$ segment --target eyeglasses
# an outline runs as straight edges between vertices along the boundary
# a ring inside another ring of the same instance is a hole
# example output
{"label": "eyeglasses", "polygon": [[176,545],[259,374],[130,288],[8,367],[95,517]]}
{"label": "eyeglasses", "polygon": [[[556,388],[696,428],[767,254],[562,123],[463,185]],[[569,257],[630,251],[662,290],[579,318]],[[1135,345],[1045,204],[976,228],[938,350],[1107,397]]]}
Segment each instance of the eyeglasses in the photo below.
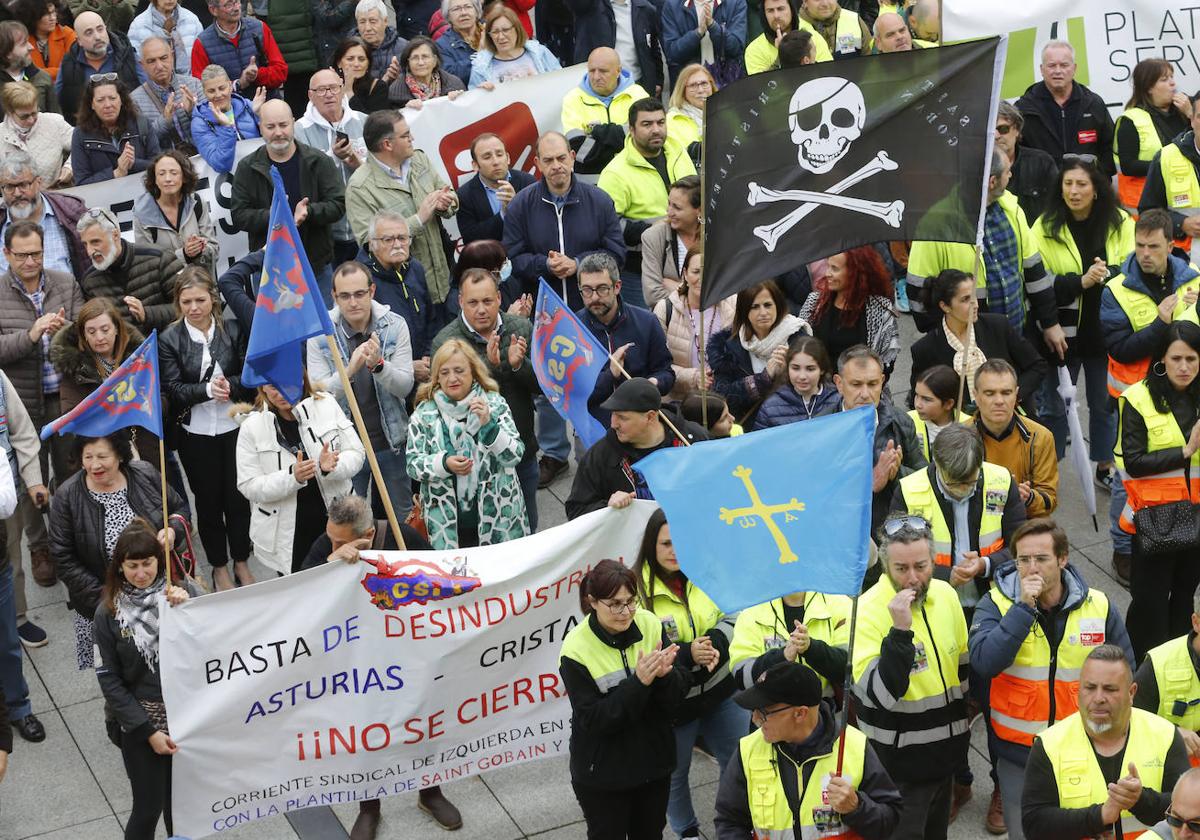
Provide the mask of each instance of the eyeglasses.
{"label": "eyeglasses", "polygon": [[317,93],[318,95],[325,96],[333,95],[338,93],[342,90],[342,86],[332,85],[325,85],[327,86],[313,87],[308,88],[310,93]]}
{"label": "eyeglasses", "polygon": [[18,191],[25,192],[33,189],[36,183],[36,179],[31,179],[14,183],[8,183],[0,184],[0,190],[8,192]]}
{"label": "eyeglasses", "polygon": [[39,250],[30,252],[19,252],[9,251],[12,259],[9,261],[18,263],[31,262],[40,262],[43,258],[44,252]]}
{"label": "eyeglasses", "polygon": [[494,26],[488,32],[494,37],[498,35],[509,35],[515,31],[515,27],[510,25],[506,27]]}
{"label": "eyeglasses", "polygon": [[1017,566],[1028,566],[1034,564],[1043,565],[1058,561],[1053,555],[1039,554],[1037,555],[1018,555],[1014,561]]}
{"label": "eyeglasses", "polygon": [[24,122],[35,119],[38,115],[39,111],[35,110],[30,112],[13,112],[13,116],[17,121]]}
{"label": "eyeglasses", "polygon": [[756,709],[752,711],[751,718],[752,723],[761,727],[769,717],[788,710],[795,707],[791,706],[785,706],[769,711],[765,709]]}
{"label": "eyeglasses", "polygon": [[615,614],[619,615],[625,613],[632,614],[636,613],[638,606],[636,600],[632,600],[624,602],[620,602],[601,600],[599,602]]}
{"label": "eyeglasses", "polygon": [[689,90],[712,89],[712,84],[708,79],[703,79],[698,81],[690,82],[685,85],[685,89]]}
{"label": "eyeglasses", "polygon": [[395,244],[404,245],[408,245],[412,238],[407,235],[391,235],[389,236],[382,236],[372,237],[372,241],[378,242],[390,247]]}
{"label": "eyeglasses", "polygon": [[1097,156],[1092,154],[1083,154],[1070,153],[1062,155],[1062,159],[1064,163],[1069,162],[1075,162],[1082,163],[1093,166],[1096,166],[1098,162]]}
{"label": "eyeglasses", "polygon": [[460,5],[449,7],[447,11],[451,15],[462,12],[469,11],[474,11],[474,6],[470,4],[465,5]]}
{"label": "eyeglasses", "polygon": [[580,293],[583,298],[600,297],[605,297],[613,291],[614,286],[610,284],[603,284],[595,287],[580,285]]}
{"label": "eyeglasses", "polygon": [[906,530],[921,532],[927,531],[930,527],[928,522],[924,517],[912,515],[890,518],[883,523],[882,530],[886,536],[892,537]]}
{"label": "eyeglasses", "polygon": [[1189,831],[1193,833],[1200,834],[1200,818],[1186,820],[1174,814],[1168,810],[1165,814],[1165,819],[1169,826],[1176,829],[1180,829],[1186,826]]}
{"label": "eyeglasses", "polygon": [[346,303],[352,301],[362,301],[369,297],[370,293],[370,289],[353,292],[341,293],[336,293],[334,296],[339,303]]}
{"label": "eyeglasses", "polygon": [[113,72],[108,72],[104,73],[96,73],[91,76],[88,83],[94,85],[117,82],[119,77],[117,73]]}
{"label": "eyeglasses", "polygon": [[1002,136],[1005,136],[1013,130],[1014,126],[1008,123],[1001,124],[999,122],[995,127],[996,132]]}

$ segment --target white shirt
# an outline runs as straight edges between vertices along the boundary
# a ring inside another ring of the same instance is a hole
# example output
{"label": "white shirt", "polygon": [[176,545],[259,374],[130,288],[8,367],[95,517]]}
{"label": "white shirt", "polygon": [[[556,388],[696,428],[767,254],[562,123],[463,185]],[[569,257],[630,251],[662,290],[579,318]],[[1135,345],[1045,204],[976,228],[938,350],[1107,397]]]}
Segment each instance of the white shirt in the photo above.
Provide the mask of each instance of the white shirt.
{"label": "white shirt", "polygon": [[631,0],[612,0],[611,4],[614,12],[616,29],[615,43],[614,47],[618,54],[622,68],[628,70],[635,81],[641,78],[642,74],[638,60],[636,46],[632,24],[632,5]]}
{"label": "white shirt", "polygon": [[206,386],[206,391],[210,399],[192,407],[189,420],[182,427],[191,434],[213,437],[237,429],[237,425],[228,415],[229,401],[220,402],[212,398],[212,380],[223,374],[219,364],[211,356],[210,345],[216,329],[215,314],[207,332],[203,333],[185,320],[184,325],[191,340],[202,345],[201,373],[206,372],[211,364],[213,369]]}

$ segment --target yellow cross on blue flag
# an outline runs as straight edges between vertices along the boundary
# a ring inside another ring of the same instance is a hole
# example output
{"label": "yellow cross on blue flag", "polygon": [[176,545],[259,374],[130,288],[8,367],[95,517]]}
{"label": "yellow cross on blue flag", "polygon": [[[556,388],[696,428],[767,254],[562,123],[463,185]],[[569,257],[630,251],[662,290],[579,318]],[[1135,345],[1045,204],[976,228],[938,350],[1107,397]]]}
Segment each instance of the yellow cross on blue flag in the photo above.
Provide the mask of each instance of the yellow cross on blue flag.
{"label": "yellow cross on blue flag", "polygon": [[872,407],[862,408],[718,441],[701,442],[689,447],[658,450],[636,464],[667,517],[676,554],[686,576],[728,613],[795,592],[819,592],[854,596],[859,593],[867,564],[871,517],[873,450],[876,415]]}

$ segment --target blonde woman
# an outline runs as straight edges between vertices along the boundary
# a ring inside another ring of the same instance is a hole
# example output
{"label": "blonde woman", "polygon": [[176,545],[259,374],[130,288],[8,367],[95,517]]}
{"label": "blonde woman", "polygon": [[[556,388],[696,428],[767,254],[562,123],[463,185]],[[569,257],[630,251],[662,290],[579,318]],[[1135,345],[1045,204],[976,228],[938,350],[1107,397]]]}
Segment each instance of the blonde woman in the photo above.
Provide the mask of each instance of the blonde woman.
{"label": "blonde woman", "polygon": [[700,142],[703,137],[706,100],[717,90],[716,81],[710,71],[700,64],[689,64],[680,71],[668,104],[668,136],[688,147],[694,142]]}
{"label": "blonde woman", "polygon": [[525,451],[509,407],[481,359],[465,341],[455,338],[443,343],[431,359],[431,377],[417,392],[417,405],[408,429],[407,468],[409,476],[421,482],[420,497],[431,544],[437,549],[496,544],[528,535],[526,509],[516,469]]}

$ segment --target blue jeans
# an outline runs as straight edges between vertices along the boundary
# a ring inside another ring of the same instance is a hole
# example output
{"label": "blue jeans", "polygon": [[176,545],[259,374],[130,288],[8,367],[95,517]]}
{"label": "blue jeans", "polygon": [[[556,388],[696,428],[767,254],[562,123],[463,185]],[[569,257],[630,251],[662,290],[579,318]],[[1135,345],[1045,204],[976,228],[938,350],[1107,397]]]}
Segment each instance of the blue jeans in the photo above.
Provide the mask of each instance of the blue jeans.
{"label": "blue jeans", "polygon": [[1126,554],[1132,554],[1132,536],[1121,529],[1118,524],[1120,514],[1127,501],[1127,495],[1123,483],[1118,476],[1115,476],[1110,489],[1110,508],[1109,515],[1110,535],[1114,552]]}
{"label": "blue jeans", "polygon": [[567,462],[570,454],[570,446],[567,436],[567,424],[544,395],[538,395],[535,399],[537,436],[538,444],[543,456],[552,458],[561,462]]}
{"label": "blue jeans", "polygon": [[[412,483],[406,471],[405,450],[376,449],[376,457],[384,483],[396,514],[398,521],[402,522],[412,510]],[[372,489],[371,497],[375,518],[384,518],[384,513],[378,491],[374,489],[369,462],[365,462],[360,471],[352,480],[353,493],[367,499],[368,488]]]}
{"label": "blue jeans", "polygon": [[19,721],[31,713],[28,685],[23,675],[21,642],[17,633],[16,612],[11,565],[7,565],[0,572],[0,685],[7,703],[9,721]]}
{"label": "blue jeans", "polygon": [[[1078,384],[1081,368],[1083,373],[1088,409],[1089,457],[1093,462],[1112,463],[1117,429],[1116,407],[1111,403],[1107,390],[1107,356],[1074,356],[1068,359],[1067,366],[1073,383]],[[1043,382],[1038,402],[1042,421],[1054,434],[1057,458],[1063,460],[1069,435],[1065,404],[1058,392],[1058,373],[1053,366]]]}
{"label": "blue jeans", "polygon": [[620,297],[625,304],[644,309],[648,308],[645,301],[642,286],[640,272],[630,272],[622,270],[620,274],[621,278],[621,284]]}
{"label": "blue jeans", "polygon": [[332,264],[328,264],[318,270],[314,269],[315,277],[324,304],[327,310],[332,308],[333,304],[332,297],[332,278],[333,268]]}
{"label": "blue jeans", "polygon": [[516,474],[520,483],[525,503],[530,534],[536,533],[538,523],[537,500],[537,494],[539,475],[538,462],[536,452],[526,455],[516,468]]}
{"label": "blue jeans", "polygon": [[738,749],[739,740],[749,732],[749,712],[735,704],[730,696],[705,716],[675,727],[676,767],[671,777],[667,817],[672,830],[678,835],[689,829],[698,827],[698,820],[693,807],[689,786],[689,774],[693,751],[698,735],[703,733],[706,745],[717,757],[722,774],[734,752]]}

